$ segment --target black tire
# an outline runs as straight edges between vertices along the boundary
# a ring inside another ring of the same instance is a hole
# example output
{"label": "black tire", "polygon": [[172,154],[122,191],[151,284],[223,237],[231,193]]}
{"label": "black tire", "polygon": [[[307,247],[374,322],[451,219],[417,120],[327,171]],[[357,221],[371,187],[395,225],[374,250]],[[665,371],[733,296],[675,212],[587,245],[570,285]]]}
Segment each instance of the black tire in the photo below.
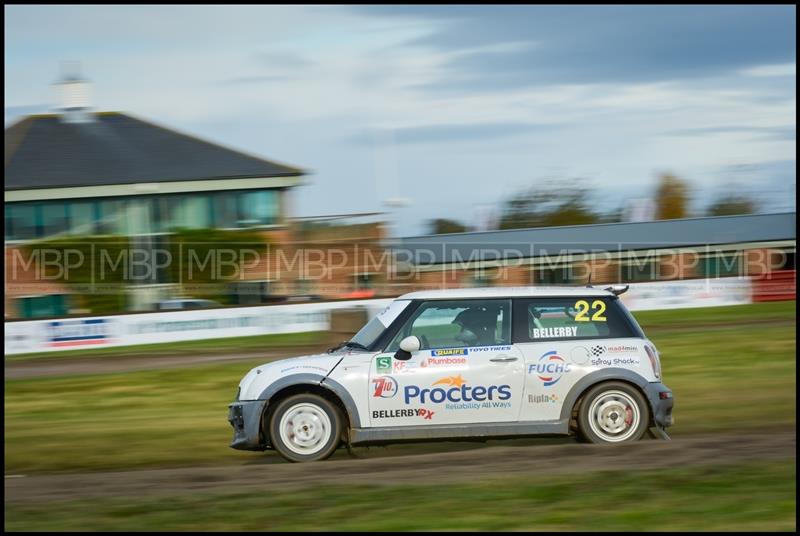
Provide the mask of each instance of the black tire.
{"label": "black tire", "polygon": [[649,426],[650,418],[649,404],[638,389],[626,383],[613,381],[599,384],[589,389],[582,398],[578,414],[578,441],[593,443],[622,443],[636,441],[642,438]]}
{"label": "black tire", "polygon": [[[332,402],[316,394],[302,393],[281,400],[270,414],[269,426],[271,445],[282,457],[291,462],[306,462],[324,460],[333,454],[341,442],[344,423],[344,418],[339,408]],[[304,437],[298,437],[294,432],[294,426],[303,426]],[[281,423],[286,415],[288,421],[284,423],[284,434],[281,433]],[[288,438],[297,437],[297,442],[285,441],[284,436]],[[323,416],[327,416],[328,423]]]}

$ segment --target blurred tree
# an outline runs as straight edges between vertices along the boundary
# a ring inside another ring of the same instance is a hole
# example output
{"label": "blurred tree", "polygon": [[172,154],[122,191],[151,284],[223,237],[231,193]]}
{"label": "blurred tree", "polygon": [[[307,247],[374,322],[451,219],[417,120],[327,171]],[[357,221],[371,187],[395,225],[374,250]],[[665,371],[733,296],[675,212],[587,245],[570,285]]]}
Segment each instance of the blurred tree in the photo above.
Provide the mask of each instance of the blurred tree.
{"label": "blurred tree", "polygon": [[461,233],[467,230],[466,226],[454,220],[441,218],[429,221],[430,234],[440,234]]}
{"label": "blurred tree", "polygon": [[718,197],[716,201],[711,204],[707,209],[708,216],[723,216],[730,215],[753,214],[757,209],[758,205],[756,201],[742,194],[725,194]]}
{"label": "blurred tree", "polygon": [[683,218],[687,216],[689,200],[689,188],[686,182],[669,173],[660,175],[656,193],[656,219],[661,220]]}
{"label": "blurred tree", "polygon": [[573,181],[574,186],[567,188],[563,187],[563,182],[549,181],[541,185],[537,185],[514,196],[505,203],[499,226],[500,229],[524,228],[590,224],[599,222],[602,216],[590,208],[590,189],[582,184],[582,180]]}
{"label": "blurred tree", "polygon": [[[47,253],[50,262],[44,268],[45,273],[54,280],[64,284],[71,292],[73,302],[95,314],[123,313],[127,306],[127,294],[133,286],[142,282],[137,277],[143,259],[162,262],[165,257],[155,259],[146,256],[154,252],[136,244],[129,236],[83,236],[46,239],[24,246],[29,258]],[[186,230],[180,229],[168,235],[158,247],[164,247],[169,253],[170,261],[161,274],[167,281],[162,281],[151,269],[146,272],[157,279],[150,281],[147,277],[145,283],[183,283],[184,291],[188,285],[192,297],[208,298],[224,304],[231,303],[230,282],[236,280],[245,261],[252,262],[255,254],[265,251],[268,242],[262,233],[251,229],[231,230],[208,229]],[[65,271],[63,265],[68,257],[82,260]]]}
{"label": "blurred tree", "polygon": [[177,229],[170,234],[166,245],[170,252],[172,261],[167,268],[170,281],[182,283],[184,293],[190,296],[213,300],[223,304],[229,304],[233,302],[230,285],[238,279],[245,264],[253,262],[265,254],[268,241],[264,234],[254,229],[225,230],[221,229]]}

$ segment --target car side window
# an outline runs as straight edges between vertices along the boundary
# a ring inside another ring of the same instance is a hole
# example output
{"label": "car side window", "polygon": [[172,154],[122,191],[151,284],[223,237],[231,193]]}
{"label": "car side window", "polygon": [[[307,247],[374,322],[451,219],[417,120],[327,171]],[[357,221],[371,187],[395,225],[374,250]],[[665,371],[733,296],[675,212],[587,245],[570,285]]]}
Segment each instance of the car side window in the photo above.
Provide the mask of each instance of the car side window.
{"label": "car side window", "polygon": [[[621,312],[617,300],[604,297],[584,297],[542,298],[521,299],[515,301],[515,311],[517,315],[517,324],[515,328],[515,342],[534,342],[542,340],[558,340],[633,337],[637,336],[627,319]],[[523,322],[518,316],[523,316]]]}
{"label": "car side window", "polygon": [[401,339],[414,334],[420,339],[422,349],[449,348],[511,344],[510,300],[464,300],[430,301],[422,303],[414,314],[398,332],[386,351],[397,351]]}

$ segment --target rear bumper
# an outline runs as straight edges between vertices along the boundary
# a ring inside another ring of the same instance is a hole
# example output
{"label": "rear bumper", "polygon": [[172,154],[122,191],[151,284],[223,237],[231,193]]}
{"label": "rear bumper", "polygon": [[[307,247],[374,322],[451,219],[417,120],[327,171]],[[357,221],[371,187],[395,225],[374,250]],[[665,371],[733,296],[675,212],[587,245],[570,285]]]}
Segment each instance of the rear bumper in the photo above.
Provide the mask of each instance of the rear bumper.
{"label": "rear bumper", "polygon": [[233,440],[229,447],[239,450],[265,450],[266,441],[262,438],[261,429],[261,422],[264,409],[267,401],[263,400],[257,400],[253,401],[243,401],[235,402],[229,405],[228,420],[233,428],[234,432]]}
{"label": "rear bumper", "polygon": [[672,391],[663,384],[659,382],[647,384],[644,389],[651,406],[653,423],[658,427],[663,429],[673,425],[674,421],[672,414],[674,403]]}

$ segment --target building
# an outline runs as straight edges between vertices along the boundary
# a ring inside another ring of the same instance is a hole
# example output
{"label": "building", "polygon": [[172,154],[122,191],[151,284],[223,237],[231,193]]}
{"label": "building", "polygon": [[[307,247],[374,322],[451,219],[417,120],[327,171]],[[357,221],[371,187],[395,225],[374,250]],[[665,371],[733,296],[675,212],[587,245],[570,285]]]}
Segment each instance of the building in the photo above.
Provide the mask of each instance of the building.
{"label": "building", "polygon": [[[5,282],[7,319],[155,310],[157,302],[177,297],[206,298],[219,295],[221,305],[248,305],[288,300],[387,297],[429,288],[637,282],[741,276],[780,281],[775,295],[786,295],[779,285],[795,286],[796,213],[767,214],[524,229],[411,237],[388,243],[382,213],[328,215],[314,218],[292,218],[287,205],[287,192],[303,182],[304,170],[237,151],[119,112],[94,112],[89,109],[84,80],[68,79],[59,85],[65,98],[56,113],[30,116],[5,129]],[[264,245],[241,247],[235,276],[220,276],[225,260],[202,246],[194,259],[181,243],[175,256],[175,238],[188,232],[217,237],[216,252],[237,247],[237,236],[263,236]],[[60,240],[72,245],[78,258],[90,257],[91,279],[67,278],[70,250],[38,247]],[[201,272],[208,266],[215,279],[196,284],[183,276],[186,263]],[[105,288],[104,269],[116,270],[121,265],[123,274]],[[158,264],[160,253],[178,261],[179,271]],[[148,258],[152,269],[134,262],[134,253]],[[114,250],[114,241],[125,243]]]}
{"label": "building", "polygon": [[[20,270],[28,275],[9,282],[9,260],[19,257],[12,253],[23,245],[59,238],[79,240],[88,236],[138,237],[138,247],[157,248],[164,236],[178,229],[254,229],[270,232],[284,230],[288,222],[286,192],[301,183],[304,170],[237,151],[119,112],[92,112],[88,106],[86,81],[72,78],[59,83],[64,99],[55,113],[29,116],[5,129],[5,193],[6,305],[15,317],[28,310],[49,311],[51,317],[69,312],[75,305],[54,293],[53,283],[37,286],[32,284],[30,261]],[[170,281],[156,281],[130,286],[128,309],[147,309],[154,301],[171,297]]]}
{"label": "building", "polygon": [[680,279],[761,276],[795,270],[796,230],[796,213],[764,214],[524,229],[412,237],[403,239],[394,247],[394,260],[415,288],[453,288],[466,286],[572,284],[662,281]]}

